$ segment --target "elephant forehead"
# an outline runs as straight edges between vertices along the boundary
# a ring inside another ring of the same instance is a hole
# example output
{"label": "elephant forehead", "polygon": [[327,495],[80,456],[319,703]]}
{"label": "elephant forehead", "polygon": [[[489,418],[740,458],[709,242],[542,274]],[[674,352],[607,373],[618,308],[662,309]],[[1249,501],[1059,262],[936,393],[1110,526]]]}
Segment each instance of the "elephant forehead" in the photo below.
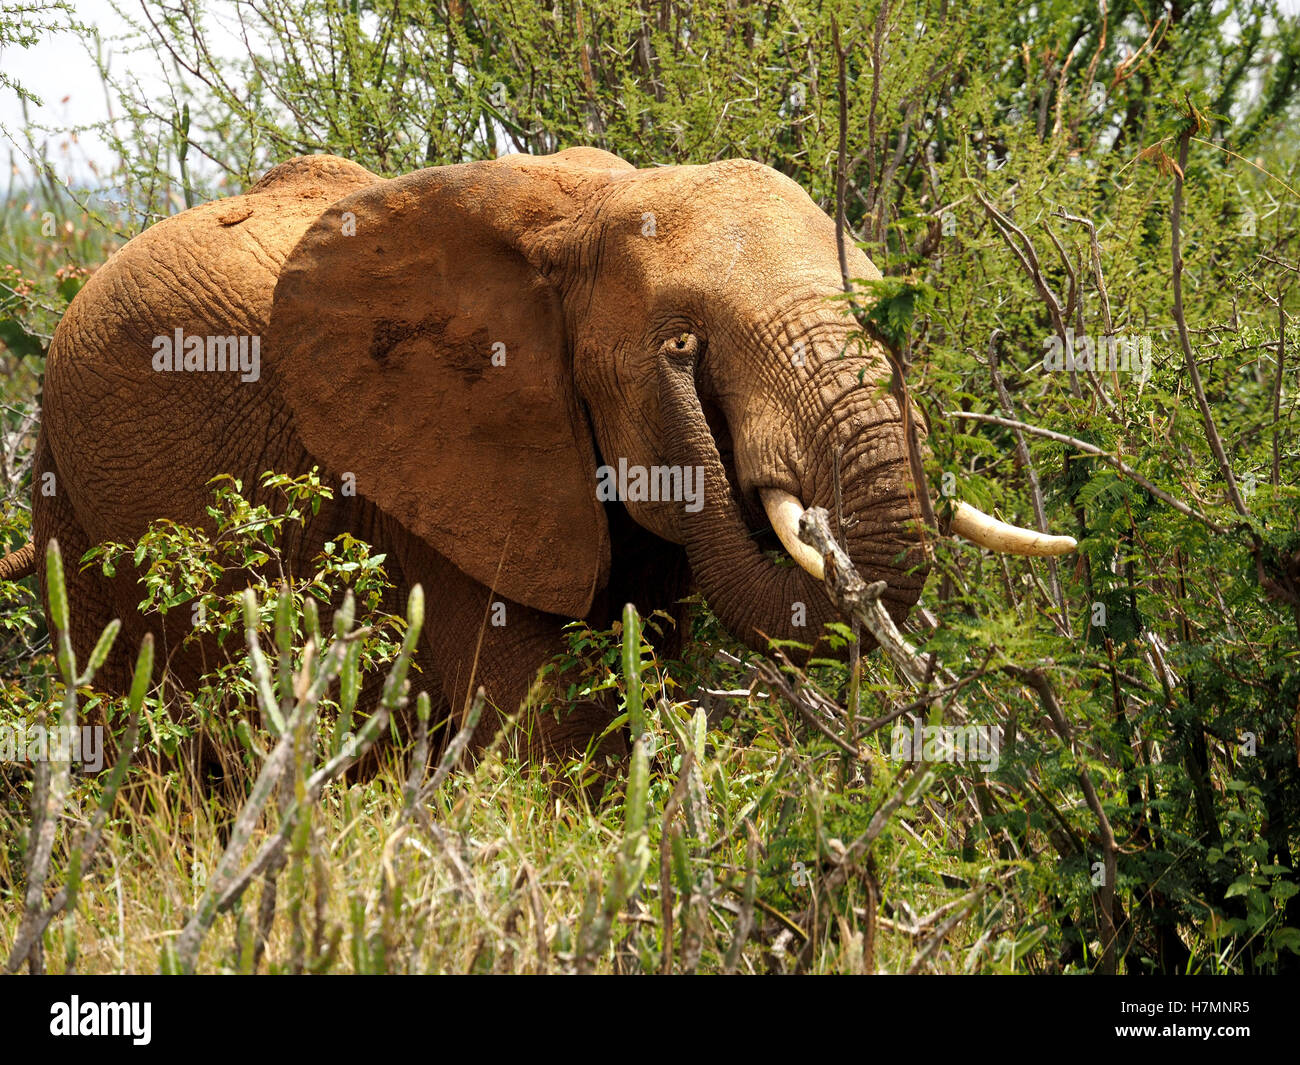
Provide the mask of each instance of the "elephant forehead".
{"label": "elephant forehead", "polygon": [[[601,259],[606,272],[624,274],[651,283],[664,279],[687,282],[710,291],[720,284],[769,286],[774,277],[806,282],[829,282],[838,289],[839,271],[835,223],[805,197],[801,204],[748,189],[727,187],[710,195],[692,196],[640,194],[621,204],[606,221],[602,234],[607,253]],[[864,255],[853,245],[849,249],[859,277],[875,271]]]}

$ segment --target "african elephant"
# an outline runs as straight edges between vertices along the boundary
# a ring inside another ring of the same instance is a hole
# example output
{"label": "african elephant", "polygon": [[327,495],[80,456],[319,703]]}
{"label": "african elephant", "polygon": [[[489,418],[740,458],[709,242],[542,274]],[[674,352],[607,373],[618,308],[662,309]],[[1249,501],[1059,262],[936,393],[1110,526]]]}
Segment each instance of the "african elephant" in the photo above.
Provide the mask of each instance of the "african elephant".
{"label": "african elephant", "polygon": [[[835,226],[794,181],[747,160],[638,170],[602,150],[576,148],[545,157],[517,156],[423,170],[387,181],[331,155],[295,159],[275,167],[246,194],[199,206],[158,223],[128,243],[89,279],[58,327],[48,358],[35,480],[53,474],[54,493],[34,495],[35,559],[54,536],[70,560],[100,541],[133,539],[155,518],[202,524],[210,477],[226,471],[253,485],[262,471],[303,472],[317,464],[335,486],[350,477],[355,495],[337,494],[308,525],[296,549],[306,562],[325,540],[347,531],[385,551],[401,598],[419,581],[429,605],[418,664],[444,715],[480,683],[501,712],[514,712],[573,617],[604,625],[628,602],[670,611],[694,581],[729,632],[760,649],[769,637],[814,640],[834,612],[816,575],[820,564],[793,531],[803,506],[835,507],[837,469],[845,546],[866,579],[887,581],[886,608],[898,619],[918,600],[925,572],[900,406],[879,384],[889,373],[884,347],[846,347],[851,324],[826,298],[842,290]],[[68,568],[81,655],[110,616],[126,624],[105,683],[124,685],[127,653],[145,632],[134,575]],[[540,725],[532,740],[539,751],[582,746],[610,720],[611,708],[585,704]],[[1073,542],[1013,529],[963,510],[967,536],[1023,553],[1059,552]],[[849,276],[879,278],[867,256],[849,246]],[[183,679],[200,671],[196,656],[173,653],[171,666]],[[499,726],[497,718],[480,726],[480,744]]]}

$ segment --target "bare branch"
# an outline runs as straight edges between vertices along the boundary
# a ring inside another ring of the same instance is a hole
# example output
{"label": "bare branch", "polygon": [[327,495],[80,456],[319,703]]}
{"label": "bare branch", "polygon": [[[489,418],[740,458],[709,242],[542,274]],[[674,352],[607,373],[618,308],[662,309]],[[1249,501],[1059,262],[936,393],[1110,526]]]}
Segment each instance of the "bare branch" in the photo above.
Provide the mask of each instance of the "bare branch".
{"label": "bare branch", "polygon": [[953,418],[978,421],[1014,429],[1069,445],[1104,461],[1180,512],[1201,522],[1213,531],[1222,534],[1227,533],[1228,529],[1214,521],[1196,509],[1180,501],[1158,487],[1120,460],[1094,445],[1076,438],[1011,419],[976,412],[950,411],[946,415]]}

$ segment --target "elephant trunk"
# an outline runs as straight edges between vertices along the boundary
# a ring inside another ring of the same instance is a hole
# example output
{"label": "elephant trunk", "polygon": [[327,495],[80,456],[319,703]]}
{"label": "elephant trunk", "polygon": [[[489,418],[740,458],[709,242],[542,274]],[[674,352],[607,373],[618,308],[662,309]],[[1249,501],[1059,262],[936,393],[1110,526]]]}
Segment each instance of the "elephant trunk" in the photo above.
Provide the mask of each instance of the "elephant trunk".
{"label": "elephant trunk", "polygon": [[[785,548],[801,565],[785,565],[763,553],[745,519],[745,509],[727,473],[702,407],[694,381],[694,338],[685,350],[668,345],[661,354],[658,369],[662,411],[673,463],[704,469],[704,508],[682,514],[682,538],[694,574],[721,624],[756,650],[767,650],[767,639],[786,639],[813,645],[822,635],[825,622],[841,620],[815,573],[821,563],[812,550],[784,532],[788,522],[773,522]],[[918,534],[906,527],[913,510],[908,499],[900,424],[880,424],[872,441],[858,441],[846,456],[843,471],[844,546],[868,580],[886,579],[888,588],[882,600],[892,616],[900,621],[918,598],[925,575]],[[781,516],[797,515],[803,504],[787,493],[769,494]],[[809,504],[835,506],[831,499],[809,499]]]}
{"label": "elephant trunk", "polygon": [[[766,556],[755,537],[764,530],[750,528],[739,487],[729,478],[695,386],[696,339],[688,335],[662,348],[657,366],[664,426],[674,464],[704,469],[704,507],[682,513],[681,531],[691,568],[716,615],[729,631],[757,650],[766,650],[768,638],[814,643],[822,636],[824,623],[841,619],[823,587],[823,560],[798,538],[798,522],[805,506],[823,506],[843,523],[837,534],[854,565],[867,581],[885,580],[884,606],[898,623],[919,598],[927,570],[916,491],[910,476],[903,420],[893,399],[830,389],[809,435],[799,442],[807,461],[798,474],[802,499],[783,489],[760,484],[757,493],[767,518],[794,566]],[[960,502],[953,512],[952,531],[982,546],[1002,552],[1024,555],[1059,555],[1075,549],[1075,540],[1011,526]]]}

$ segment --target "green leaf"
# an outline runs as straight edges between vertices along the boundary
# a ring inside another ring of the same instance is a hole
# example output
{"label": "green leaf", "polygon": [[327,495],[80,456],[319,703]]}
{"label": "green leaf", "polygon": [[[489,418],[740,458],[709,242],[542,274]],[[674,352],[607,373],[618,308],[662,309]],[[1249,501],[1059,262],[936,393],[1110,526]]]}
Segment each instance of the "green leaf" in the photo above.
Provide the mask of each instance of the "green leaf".
{"label": "green leaf", "polygon": [[57,290],[66,303],[70,303],[86,282],[87,278],[83,276],[71,276],[63,279],[58,283]]}
{"label": "green leaf", "polygon": [[41,338],[27,330],[20,321],[12,317],[0,317],[0,340],[7,349],[19,357],[44,357],[46,350],[45,342]]}
{"label": "green leaf", "polygon": [[64,632],[68,631],[69,620],[68,601],[61,553],[56,539],[52,539],[48,542],[46,557],[46,584],[49,603],[50,619],[56,629]]}
{"label": "green leaf", "polygon": [[623,611],[622,662],[631,734],[634,741],[640,738],[645,731],[645,720],[643,712],[643,693],[640,675],[640,622],[635,606],[628,602]]}

